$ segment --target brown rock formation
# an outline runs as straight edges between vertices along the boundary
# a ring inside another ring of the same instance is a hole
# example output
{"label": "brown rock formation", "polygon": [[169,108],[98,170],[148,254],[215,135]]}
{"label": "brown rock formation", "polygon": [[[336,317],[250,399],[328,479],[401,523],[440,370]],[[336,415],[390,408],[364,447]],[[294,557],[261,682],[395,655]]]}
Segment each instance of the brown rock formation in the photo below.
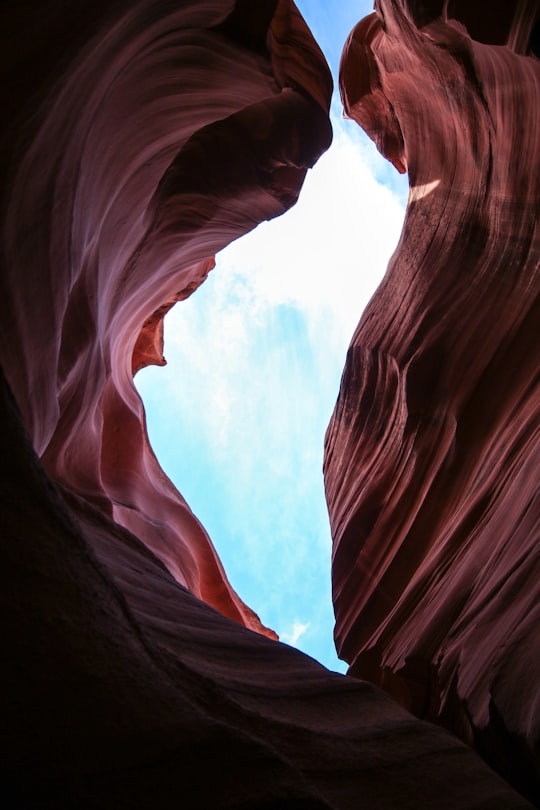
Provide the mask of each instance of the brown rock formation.
{"label": "brown rock formation", "polygon": [[325,473],[334,544],[333,579],[337,646],[353,674],[383,686],[416,715],[440,722],[474,744],[499,771],[526,793],[539,799],[540,690],[539,435],[540,300],[539,255],[540,64],[527,45],[540,3],[476,3],[379,0],[376,12],[356,26],[343,51],[340,83],[346,113],[357,121],[400,171],[409,171],[410,194],[402,236],[383,282],[363,316],[349,349],[338,402],[327,434]]}
{"label": "brown rock formation", "polygon": [[186,296],[209,273],[214,252],[264,218],[277,215],[295,201],[306,170],[329,143],[327,108],[331,83],[323,58],[293,4],[285,0],[102,1],[40,2],[34,8],[9,0],[2,7],[8,69],[3,107],[7,123],[2,135],[3,243],[0,306],[2,376],[0,405],[2,528],[0,579],[2,647],[2,799],[9,808],[322,808],[516,808],[528,806],[466,746],[444,730],[416,720],[375,686],[332,674],[301,653],[267,638],[257,619],[232,590],[207,535],[157,463],[146,438],[143,409],[132,383],[132,372],[147,362],[163,362],[161,318],[173,301]]}

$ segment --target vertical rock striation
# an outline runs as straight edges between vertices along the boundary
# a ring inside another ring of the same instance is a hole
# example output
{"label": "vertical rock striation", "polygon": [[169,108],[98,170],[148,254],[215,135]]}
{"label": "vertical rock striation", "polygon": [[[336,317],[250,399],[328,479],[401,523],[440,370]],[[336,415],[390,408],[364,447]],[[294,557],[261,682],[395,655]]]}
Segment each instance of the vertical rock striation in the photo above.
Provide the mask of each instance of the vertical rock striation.
{"label": "vertical rock striation", "polygon": [[540,677],[539,437],[540,299],[539,257],[540,63],[530,48],[531,34],[540,12],[538,2],[477,4],[378,0],[376,12],[358,24],[347,41],[342,58],[340,84],[346,114],[357,121],[399,171],[409,173],[410,192],[402,236],[383,281],[363,315],[349,349],[338,401],[326,438],[325,481],[333,535],[333,588],[338,652],[350,663],[350,673],[380,684],[417,715],[442,723],[478,747],[488,761],[523,791],[539,801]]}

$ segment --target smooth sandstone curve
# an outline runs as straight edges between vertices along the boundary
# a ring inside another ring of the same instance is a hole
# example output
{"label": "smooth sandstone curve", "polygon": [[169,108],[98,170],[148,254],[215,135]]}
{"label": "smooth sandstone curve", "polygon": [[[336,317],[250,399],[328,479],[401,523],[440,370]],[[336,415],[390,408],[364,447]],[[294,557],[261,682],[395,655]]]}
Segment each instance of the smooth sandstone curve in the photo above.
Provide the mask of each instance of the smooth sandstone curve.
{"label": "smooth sandstone curve", "polygon": [[[50,476],[95,504],[137,535],[190,591],[236,621],[274,636],[232,590],[208,535],[159,466],[147,439],[142,404],[133,384],[132,372],[148,362],[164,362],[158,339],[164,313],[172,303],[189,295],[206,278],[218,250],[262,221],[282,213],[296,200],[306,170],[331,141],[327,113],[332,83],[323,58],[297,11],[287,3],[261,2],[256,14],[244,12],[245,3],[204,1],[193,4],[131,3],[76,55],[56,97],[40,101],[40,126],[14,177],[5,223],[5,273],[2,280],[3,365],[37,450]],[[313,68],[299,72],[298,54]]]}

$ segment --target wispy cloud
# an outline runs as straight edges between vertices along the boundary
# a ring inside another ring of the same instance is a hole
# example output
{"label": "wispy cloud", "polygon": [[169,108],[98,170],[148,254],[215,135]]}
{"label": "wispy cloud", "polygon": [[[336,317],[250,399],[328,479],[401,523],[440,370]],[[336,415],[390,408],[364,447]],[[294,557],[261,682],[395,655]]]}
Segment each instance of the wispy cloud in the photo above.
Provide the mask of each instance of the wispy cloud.
{"label": "wispy cloud", "polygon": [[374,292],[388,261],[389,245],[396,245],[403,218],[403,203],[394,192],[376,179],[374,168],[382,162],[367,139],[352,135],[357,128],[352,122],[336,120],[333,146],[307,176],[299,204],[277,220],[261,224],[258,229],[232,244],[218,257],[218,262],[225,262],[233,268],[239,295],[249,302],[255,316],[261,309],[282,304],[295,306],[313,318],[339,312],[339,320],[332,325],[340,341],[347,341],[357,322],[360,309]]}

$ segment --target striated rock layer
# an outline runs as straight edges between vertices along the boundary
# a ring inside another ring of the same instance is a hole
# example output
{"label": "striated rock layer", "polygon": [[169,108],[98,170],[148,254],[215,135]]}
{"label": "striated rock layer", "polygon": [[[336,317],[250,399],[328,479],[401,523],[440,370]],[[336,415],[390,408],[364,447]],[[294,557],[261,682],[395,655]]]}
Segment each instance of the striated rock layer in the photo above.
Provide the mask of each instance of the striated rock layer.
{"label": "striated rock layer", "polygon": [[[36,55],[36,69],[46,65],[49,83],[59,82],[55,92],[33,75],[27,77],[28,106],[24,106],[17,81],[11,87],[12,116],[38,116],[25,122],[22,136],[32,141],[14,172],[5,225],[5,266],[0,297],[3,365],[36,450],[49,474],[136,534],[190,591],[233,619],[264,632],[257,618],[232,591],[208,536],[160,468],[147,442],[142,405],[132,383],[132,371],[149,362],[162,362],[159,333],[165,309],[194,290],[208,274],[216,251],[263,220],[280,214],[295,201],[306,170],[329,144],[330,132],[326,112],[332,84],[321,55],[297,12],[288,3],[262,2],[254,14],[251,3],[122,3],[102,21],[91,3],[78,8],[75,19],[67,19],[62,3],[39,9],[55,25],[48,40],[27,28],[26,12],[11,10],[21,29],[14,31],[13,48],[20,68]],[[54,50],[74,28],[82,40],[66,71],[65,62]]]}
{"label": "striated rock layer", "polygon": [[325,481],[333,535],[333,588],[338,652],[350,663],[350,673],[383,686],[416,715],[440,722],[477,746],[491,764],[528,795],[540,802],[540,669],[539,442],[540,294],[539,257],[540,63],[532,51],[540,10],[539,2],[472,3],[377,0],[377,12],[359,23],[348,39],[342,57],[340,84],[346,114],[360,124],[399,171],[409,173],[410,191],[403,233],[384,279],[359,323],[349,350],[337,404],[326,438]]}
{"label": "striated rock layer", "polygon": [[209,538],[157,464],[146,438],[143,409],[132,383],[132,372],[148,362],[163,363],[161,321],[166,309],[193,290],[211,270],[214,252],[264,218],[279,214],[295,201],[306,169],[329,143],[328,104],[331,84],[324,60],[292,3],[244,0],[39,2],[32,11],[11,0],[2,5],[8,67],[2,140],[3,234],[0,355],[5,374],[0,377],[1,488],[0,615],[2,646],[2,799],[9,808],[330,808],[521,808],[529,805],[449,732],[417,720],[373,685],[336,675],[300,653],[274,641],[230,588]]}

